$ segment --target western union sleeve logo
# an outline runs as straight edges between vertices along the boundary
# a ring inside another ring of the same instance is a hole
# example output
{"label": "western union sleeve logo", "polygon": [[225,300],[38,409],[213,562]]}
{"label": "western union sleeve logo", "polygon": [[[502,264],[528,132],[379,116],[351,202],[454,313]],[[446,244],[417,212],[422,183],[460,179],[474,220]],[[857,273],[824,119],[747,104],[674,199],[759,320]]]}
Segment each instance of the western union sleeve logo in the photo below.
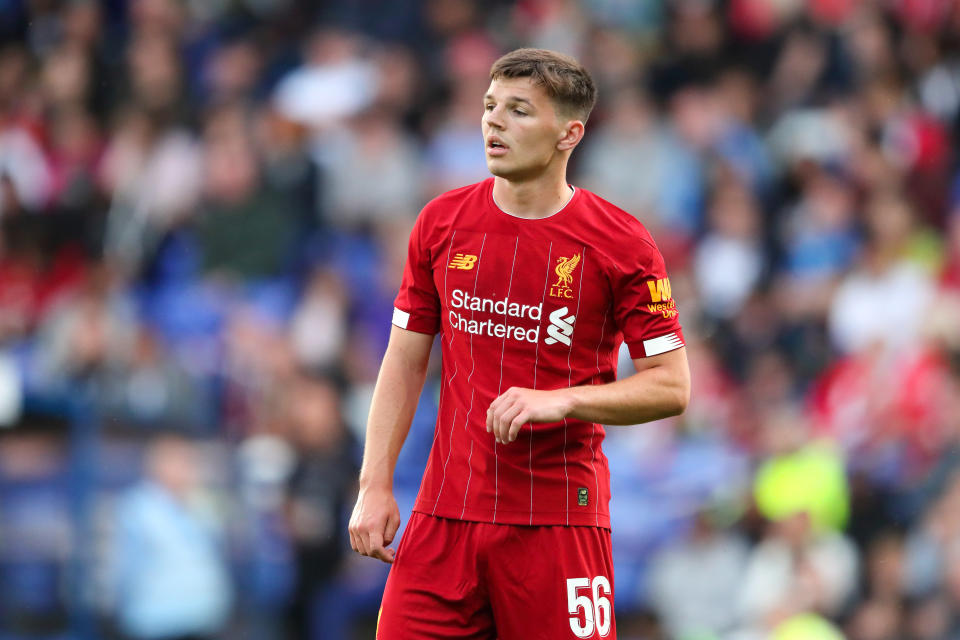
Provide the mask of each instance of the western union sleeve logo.
{"label": "western union sleeve logo", "polygon": [[473,269],[478,258],[476,255],[457,253],[451,260],[448,266],[449,269],[469,270]]}
{"label": "western union sleeve logo", "polygon": [[647,281],[651,297],[651,304],[647,304],[647,310],[653,314],[662,314],[664,318],[671,318],[678,315],[675,301],[672,298],[672,292],[669,278],[662,278],[660,279]]}
{"label": "western union sleeve logo", "polygon": [[652,302],[657,303],[672,299],[672,293],[669,278],[660,278],[662,279],[652,280],[647,282],[650,292]]}

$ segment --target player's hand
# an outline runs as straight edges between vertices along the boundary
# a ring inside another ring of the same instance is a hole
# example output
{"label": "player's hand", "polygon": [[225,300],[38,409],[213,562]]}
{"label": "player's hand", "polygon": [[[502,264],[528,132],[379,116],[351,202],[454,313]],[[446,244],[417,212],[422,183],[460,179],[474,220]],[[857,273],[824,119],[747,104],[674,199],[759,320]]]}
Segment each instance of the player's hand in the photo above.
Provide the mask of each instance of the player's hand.
{"label": "player's hand", "polygon": [[566,389],[550,390],[538,390],[516,387],[511,387],[492,402],[487,412],[486,428],[488,433],[493,433],[498,444],[506,444],[514,441],[523,425],[529,422],[535,423],[560,421],[569,415],[571,408],[571,400]]}
{"label": "player's hand", "polygon": [[376,558],[387,563],[394,563],[395,551],[387,546],[393,541],[400,524],[400,516],[398,506],[391,490],[380,488],[361,488],[348,527],[352,549],[365,556]]}

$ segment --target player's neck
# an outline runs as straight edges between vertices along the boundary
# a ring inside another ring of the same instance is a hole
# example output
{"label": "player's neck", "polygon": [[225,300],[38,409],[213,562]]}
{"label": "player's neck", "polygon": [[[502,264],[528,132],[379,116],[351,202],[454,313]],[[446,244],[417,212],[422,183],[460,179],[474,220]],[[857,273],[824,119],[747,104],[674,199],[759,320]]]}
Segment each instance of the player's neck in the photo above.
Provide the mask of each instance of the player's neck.
{"label": "player's neck", "polygon": [[495,178],[493,188],[493,198],[499,208],[511,215],[522,218],[535,219],[548,217],[560,211],[572,198],[573,190],[566,182],[564,174],[550,179],[541,178],[529,181],[512,181],[499,177]]}

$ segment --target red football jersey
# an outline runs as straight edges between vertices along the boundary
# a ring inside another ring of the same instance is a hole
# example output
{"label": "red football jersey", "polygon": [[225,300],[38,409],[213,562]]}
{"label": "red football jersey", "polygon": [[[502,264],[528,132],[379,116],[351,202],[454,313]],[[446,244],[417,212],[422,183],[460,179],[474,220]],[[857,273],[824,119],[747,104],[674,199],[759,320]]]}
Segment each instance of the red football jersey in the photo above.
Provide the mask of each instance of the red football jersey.
{"label": "red football jersey", "polygon": [[609,468],[600,446],[606,434],[602,425],[572,419],[524,425],[514,443],[498,444],[486,428],[486,411],[493,399],[512,386],[545,390],[615,381],[619,343],[625,341],[633,358],[655,355],[683,346],[683,338],[663,259],[647,230],[633,216],[579,187],[562,211],[542,219],[522,219],[502,211],[493,200],[491,179],[443,194],[424,207],[411,234],[407,262],[393,318],[398,327],[427,334],[442,333],[442,384],[435,438],[414,511],[443,517],[505,524],[609,526]]}

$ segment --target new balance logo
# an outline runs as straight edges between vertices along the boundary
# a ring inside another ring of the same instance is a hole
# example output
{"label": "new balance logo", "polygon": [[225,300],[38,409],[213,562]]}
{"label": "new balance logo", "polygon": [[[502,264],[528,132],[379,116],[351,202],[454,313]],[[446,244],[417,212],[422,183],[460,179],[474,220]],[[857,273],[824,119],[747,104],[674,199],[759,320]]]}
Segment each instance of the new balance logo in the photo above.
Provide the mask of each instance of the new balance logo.
{"label": "new balance logo", "polygon": [[469,270],[473,269],[478,258],[476,255],[457,253],[451,260],[448,267],[452,269]]}
{"label": "new balance logo", "polygon": [[562,307],[552,312],[549,316],[550,324],[547,328],[548,337],[544,340],[546,344],[551,345],[559,342],[570,347],[571,343],[570,337],[574,329],[573,324],[575,320],[575,316],[571,315],[564,317],[569,311],[567,307]]}

